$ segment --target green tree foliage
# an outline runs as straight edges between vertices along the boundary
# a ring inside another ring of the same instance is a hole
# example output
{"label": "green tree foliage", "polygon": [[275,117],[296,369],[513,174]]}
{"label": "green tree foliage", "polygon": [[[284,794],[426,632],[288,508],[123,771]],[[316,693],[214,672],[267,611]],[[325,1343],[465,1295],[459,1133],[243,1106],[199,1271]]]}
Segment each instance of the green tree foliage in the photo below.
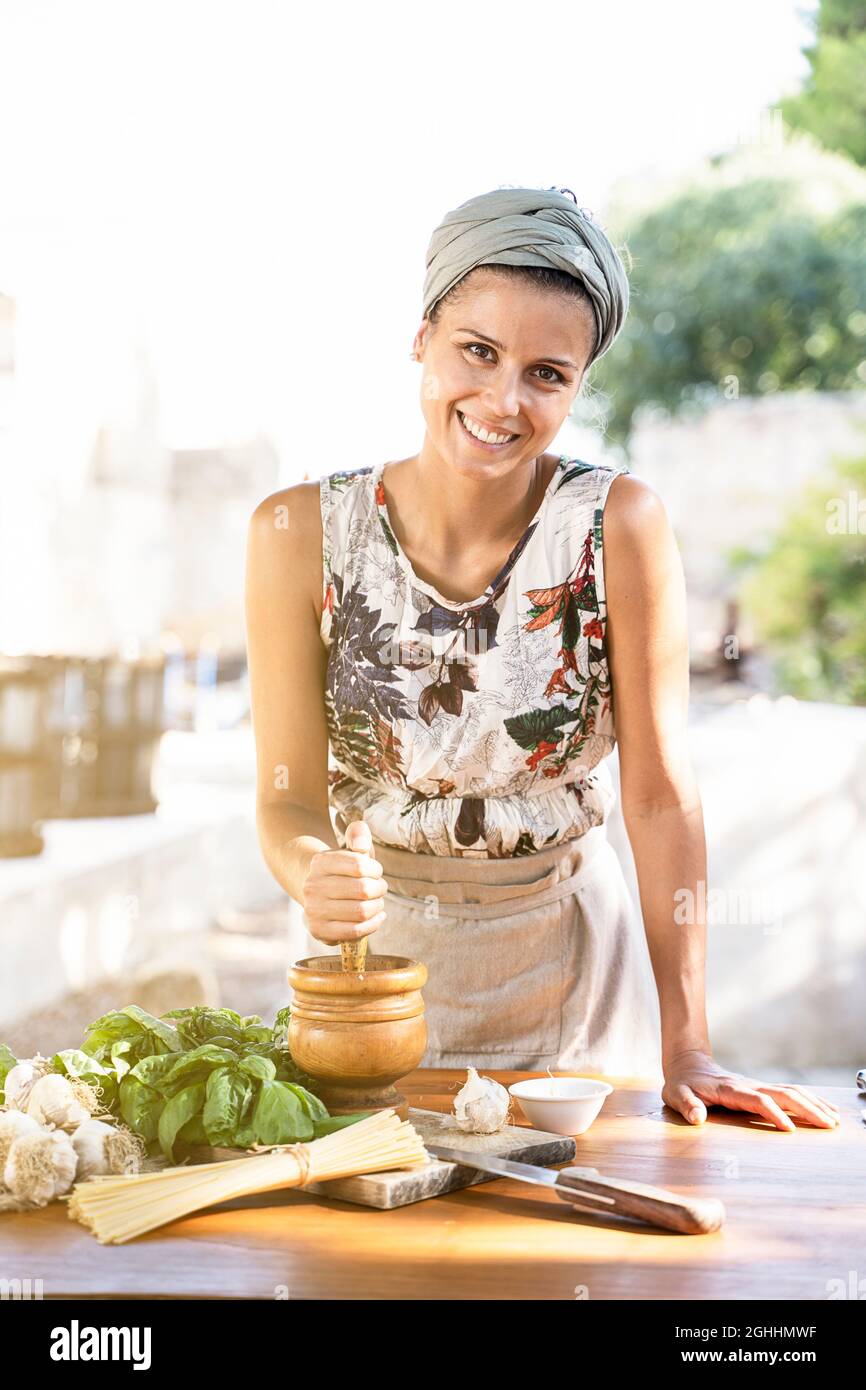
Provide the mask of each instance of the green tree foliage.
{"label": "green tree foliage", "polygon": [[607,434],[614,443],[626,444],[639,408],[661,417],[698,412],[715,401],[787,390],[845,390],[863,386],[866,376],[866,177],[847,161],[816,149],[805,137],[796,137],[780,152],[742,149],[717,161],[714,168],[697,172],[690,182],[647,208],[620,207],[630,265],[631,303],[625,327],[613,350],[600,360],[591,377],[591,388],[605,396]]}
{"label": "green tree foliage", "polygon": [[740,575],[740,600],[772,662],[778,690],[801,698],[847,704],[866,704],[866,458],[840,461],[823,479],[810,482],[787,515],[779,531],[763,553],[739,551],[730,557]]}
{"label": "green tree foliage", "polygon": [[815,16],[816,34],[815,42],[803,51],[810,64],[811,72],[801,92],[779,102],[782,117],[789,126],[808,132],[827,148],[843,152],[860,165],[866,165],[866,6],[862,0],[823,0]]}

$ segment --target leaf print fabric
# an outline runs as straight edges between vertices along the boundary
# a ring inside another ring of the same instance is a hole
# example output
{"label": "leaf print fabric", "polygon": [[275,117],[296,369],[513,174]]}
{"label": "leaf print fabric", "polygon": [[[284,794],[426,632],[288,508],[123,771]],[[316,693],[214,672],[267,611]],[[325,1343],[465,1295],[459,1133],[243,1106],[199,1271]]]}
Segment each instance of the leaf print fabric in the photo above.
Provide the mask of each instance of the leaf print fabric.
{"label": "leaf print fabric", "polygon": [[606,819],[615,797],[606,757],[616,743],[606,647],[602,520],[609,485],[623,468],[594,465],[562,456],[538,512],[485,592],[469,603],[451,601],[416,575],[390,526],[382,477],[386,464],[339,471],[319,478],[323,539],[322,639],[328,651],[325,700],[329,737],[328,795],[339,844],[350,821],[363,818],[376,841],[423,854],[496,858],[530,854],[578,836]]}

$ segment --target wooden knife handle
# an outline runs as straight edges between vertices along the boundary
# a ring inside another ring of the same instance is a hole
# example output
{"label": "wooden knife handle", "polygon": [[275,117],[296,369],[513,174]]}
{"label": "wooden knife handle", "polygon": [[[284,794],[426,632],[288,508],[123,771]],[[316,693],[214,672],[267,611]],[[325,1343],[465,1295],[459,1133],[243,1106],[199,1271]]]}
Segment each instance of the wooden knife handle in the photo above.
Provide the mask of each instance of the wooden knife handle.
{"label": "wooden knife handle", "polygon": [[587,1169],[566,1168],[558,1171],[556,1191],[564,1201],[599,1212],[626,1215],[684,1234],[705,1234],[718,1230],[725,1221],[724,1205],[716,1198],[689,1197],[661,1188],[641,1183],[591,1175]]}

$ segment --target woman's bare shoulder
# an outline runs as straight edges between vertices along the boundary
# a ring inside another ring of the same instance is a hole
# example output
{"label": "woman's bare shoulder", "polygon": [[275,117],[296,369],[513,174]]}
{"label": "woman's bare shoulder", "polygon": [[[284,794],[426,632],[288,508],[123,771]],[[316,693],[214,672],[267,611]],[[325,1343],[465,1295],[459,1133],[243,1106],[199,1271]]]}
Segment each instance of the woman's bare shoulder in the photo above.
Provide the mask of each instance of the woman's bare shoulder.
{"label": "woman's bare shoulder", "polygon": [[667,594],[666,602],[673,602],[671,585],[678,593],[683,583],[682,566],[677,540],[663,500],[652,486],[631,474],[620,474],[611,482],[603,515],[603,532],[607,598],[610,609],[631,608],[633,600],[640,598],[648,601],[652,595]]}
{"label": "woman's bare shoulder", "polygon": [[621,549],[635,559],[641,554],[650,556],[674,537],[664,501],[650,484],[630,473],[620,473],[611,482],[605,504],[603,516],[604,542],[609,554]]}
{"label": "woman's bare shoulder", "polygon": [[668,516],[663,501],[654,488],[644,480],[631,473],[618,473],[610,484],[605,509],[605,520],[611,527],[626,530],[637,526],[642,529],[648,524],[657,524]]}
{"label": "woman's bare shoulder", "polygon": [[291,579],[295,586],[300,582],[309,596],[315,613],[320,608],[322,579],[322,525],[320,505],[320,481],[316,479],[298,483],[273,492],[259,502],[250,517],[248,551],[251,562],[255,562],[264,578],[280,582]]}
{"label": "woman's bare shoulder", "polygon": [[301,482],[275,491],[267,496],[258,503],[251,517],[250,526],[267,533],[272,529],[286,529],[290,523],[300,530],[313,532],[318,528],[321,535],[320,479]]}

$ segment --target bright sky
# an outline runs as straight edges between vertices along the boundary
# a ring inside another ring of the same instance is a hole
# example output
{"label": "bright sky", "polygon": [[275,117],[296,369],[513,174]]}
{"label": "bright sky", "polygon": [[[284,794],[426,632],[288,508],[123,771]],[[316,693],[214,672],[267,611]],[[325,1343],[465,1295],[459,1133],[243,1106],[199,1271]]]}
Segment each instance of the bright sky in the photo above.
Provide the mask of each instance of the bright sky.
{"label": "bright sky", "polygon": [[267,432],[281,449],[285,479],[413,452],[421,445],[420,370],[407,356],[418,323],[426,244],[434,225],[455,204],[501,183],[567,186],[599,216],[609,188],[622,177],[681,169],[754,133],[761,109],[797,86],[807,66],[800,50],[811,38],[804,18],[815,8],[781,0],[730,0],[722,8],[686,0],[610,0],[538,7],[473,0],[306,6],[250,0],[0,1],[0,286],[19,300],[21,406],[35,424],[45,416],[46,394],[67,419],[128,419],[137,335],[154,359],[160,390],[162,438],[172,446],[207,446]]}

